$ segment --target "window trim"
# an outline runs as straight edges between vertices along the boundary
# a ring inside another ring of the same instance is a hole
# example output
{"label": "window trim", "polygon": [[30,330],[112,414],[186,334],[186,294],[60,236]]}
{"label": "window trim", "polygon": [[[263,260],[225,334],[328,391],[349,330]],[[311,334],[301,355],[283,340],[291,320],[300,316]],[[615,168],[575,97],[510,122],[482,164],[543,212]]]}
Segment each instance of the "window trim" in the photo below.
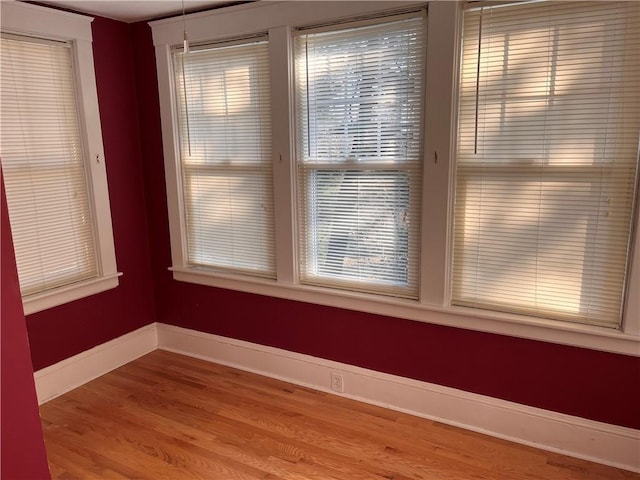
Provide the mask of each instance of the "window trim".
{"label": "window trim", "polygon": [[23,306],[25,315],[31,314],[117,287],[119,283],[118,277],[122,274],[117,271],[104,152],[97,96],[97,91],[93,58],[91,22],[93,17],[55,10],[21,2],[4,2],[2,6],[2,31],[21,35],[42,37],[71,42],[81,129],[81,139],[86,150],[85,157],[85,165],[87,169],[89,200],[92,206],[95,233],[98,276],[93,278],[23,297]]}
{"label": "window trim", "polygon": [[[187,267],[183,260],[182,214],[179,199],[183,197],[176,169],[176,131],[172,121],[175,110],[171,80],[170,48],[183,41],[183,18],[178,17],[151,22],[156,55],[162,126],[165,169],[174,280],[310,303],[324,305],[428,323],[630,355],[640,356],[640,292],[640,274],[640,245],[634,249],[622,330],[556,321],[450,305],[450,248],[453,198],[459,38],[463,6],[458,2],[432,2],[428,4],[426,96],[423,184],[423,200],[422,225],[431,225],[422,229],[420,299],[417,301],[299,284],[297,272],[295,130],[293,94],[292,35],[294,29],[323,22],[337,22],[383,12],[394,13],[406,7],[425,7],[423,2],[257,2],[188,15],[186,21],[189,38],[194,42],[212,41],[268,30],[271,56],[272,88],[272,124],[282,126],[273,130],[274,193],[278,277],[276,281]],[[637,208],[635,218],[639,224]]]}

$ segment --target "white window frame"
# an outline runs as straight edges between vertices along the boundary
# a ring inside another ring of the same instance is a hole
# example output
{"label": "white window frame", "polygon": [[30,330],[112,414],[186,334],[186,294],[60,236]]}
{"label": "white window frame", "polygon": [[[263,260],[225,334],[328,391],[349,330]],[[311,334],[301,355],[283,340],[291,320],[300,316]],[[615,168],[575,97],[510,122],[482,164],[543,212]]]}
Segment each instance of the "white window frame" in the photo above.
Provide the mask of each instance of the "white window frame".
{"label": "white window frame", "polygon": [[70,42],[72,46],[72,52],[81,130],[81,137],[85,151],[85,158],[88,180],[88,194],[92,209],[95,233],[98,276],[93,278],[46,291],[22,297],[25,315],[47,309],[117,287],[121,273],[117,271],[110,210],[106,169],[98,104],[93,57],[91,23],[94,18],[16,1],[2,1],[1,28],[3,32]]}
{"label": "white window frame", "polygon": [[[224,274],[187,265],[184,246],[182,196],[179,166],[177,130],[174,125],[175,111],[170,48],[183,42],[183,18],[179,17],[150,22],[155,46],[160,100],[173,273],[175,280],[354,310],[429,323],[631,355],[640,356],[640,243],[636,238],[630,266],[624,320],[621,330],[502,313],[450,305],[449,269],[453,195],[457,97],[458,55],[462,5],[458,2],[435,1],[428,4],[423,198],[421,252],[421,277],[418,301],[299,284],[298,279],[296,241],[296,187],[293,58],[292,32],[297,27],[352,20],[383,12],[392,13],[407,7],[426,6],[424,2],[258,2],[188,15],[185,23],[191,43],[211,41],[268,31],[271,57],[274,192],[277,256],[277,280],[271,280],[239,275]],[[639,223],[636,208],[635,223]]]}

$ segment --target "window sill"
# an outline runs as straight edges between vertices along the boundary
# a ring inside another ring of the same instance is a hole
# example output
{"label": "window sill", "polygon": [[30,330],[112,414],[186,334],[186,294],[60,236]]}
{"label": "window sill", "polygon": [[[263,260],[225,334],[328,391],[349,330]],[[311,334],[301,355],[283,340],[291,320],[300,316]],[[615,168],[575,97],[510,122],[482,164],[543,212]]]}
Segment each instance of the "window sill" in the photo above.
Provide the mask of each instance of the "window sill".
{"label": "window sill", "polygon": [[219,273],[197,268],[172,267],[174,280],[291,300],[353,310],[440,325],[592,349],[628,355],[640,356],[640,336],[625,333],[609,328],[568,323],[532,317],[494,312],[462,307],[430,305],[411,300],[330,289],[305,285],[284,283],[271,280]]}
{"label": "window sill", "polygon": [[25,316],[31,314],[57,306],[92,295],[117,287],[119,283],[118,277],[123,273],[116,273],[60,287],[46,292],[23,297],[23,307]]}

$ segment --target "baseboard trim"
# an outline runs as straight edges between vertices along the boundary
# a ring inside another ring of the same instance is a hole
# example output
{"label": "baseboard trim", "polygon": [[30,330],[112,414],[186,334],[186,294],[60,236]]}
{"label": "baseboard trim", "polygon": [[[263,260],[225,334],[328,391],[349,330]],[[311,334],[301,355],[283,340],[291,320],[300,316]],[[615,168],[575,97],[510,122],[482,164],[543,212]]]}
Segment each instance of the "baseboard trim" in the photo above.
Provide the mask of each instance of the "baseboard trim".
{"label": "baseboard trim", "polygon": [[35,372],[34,376],[38,401],[40,405],[88,382],[156,349],[158,345],[157,334],[157,325],[153,323],[80,353],[55,364]]}
{"label": "baseboard trim", "polygon": [[[210,361],[373,404],[550,451],[640,473],[640,431],[532,407],[429,383],[383,373],[284,350],[174,326],[157,323],[158,348]],[[342,373],[344,380],[345,393],[338,393],[331,391],[330,372]]]}

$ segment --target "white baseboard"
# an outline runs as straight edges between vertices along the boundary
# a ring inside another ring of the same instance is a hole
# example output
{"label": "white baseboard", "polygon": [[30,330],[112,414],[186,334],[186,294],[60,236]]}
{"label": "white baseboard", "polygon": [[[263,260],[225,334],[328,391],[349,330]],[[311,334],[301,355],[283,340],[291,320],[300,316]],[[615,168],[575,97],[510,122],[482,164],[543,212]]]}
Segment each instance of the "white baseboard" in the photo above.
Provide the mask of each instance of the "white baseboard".
{"label": "white baseboard", "polygon": [[80,353],[34,373],[38,403],[42,404],[88,382],[156,349],[158,345],[156,324],[154,323]]}
{"label": "white baseboard", "polygon": [[[640,471],[640,431],[541,409],[441,386],[274,348],[159,323],[157,327],[158,348],[195,357],[358,400],[535,447],[636,472]],[[332,392],[330,378],[332,372],[341,373],[344,379],[344,393]]]}

